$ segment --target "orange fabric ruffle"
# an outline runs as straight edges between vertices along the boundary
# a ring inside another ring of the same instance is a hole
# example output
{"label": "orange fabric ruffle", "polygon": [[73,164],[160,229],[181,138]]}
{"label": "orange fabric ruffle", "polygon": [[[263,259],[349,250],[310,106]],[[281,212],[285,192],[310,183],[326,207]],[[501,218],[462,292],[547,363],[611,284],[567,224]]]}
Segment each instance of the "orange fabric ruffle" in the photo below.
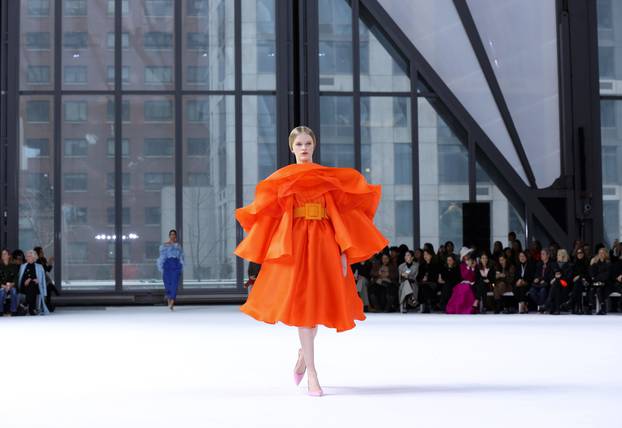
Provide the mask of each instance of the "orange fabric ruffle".
{"label": "orange fabric ruffle", "polygon": [[[362,303],[357,294],[353,276],[349,268],[346,277],[342,275],[340,254],[345,253],[350,264],[368,259],[387,245],[388,241],[372,223],[381,195],[381,186],[368,184],[363,176],[354,169],[325,167],[317,164],[293,164],[280,169],[257,185],[255,200],[247,206],[236,210],[236,218],[248,235],[234,251],[238,256],[263,265],[245,304],[240,309],[259,320],[271,323],[279,321],[292,326],[310,327],[320,324],[342,331],[354,328],[354,319],[365,320]],[[326,207],[329,219],[313,220],[293,217],[293,208],[308,202],[319,203]]]}

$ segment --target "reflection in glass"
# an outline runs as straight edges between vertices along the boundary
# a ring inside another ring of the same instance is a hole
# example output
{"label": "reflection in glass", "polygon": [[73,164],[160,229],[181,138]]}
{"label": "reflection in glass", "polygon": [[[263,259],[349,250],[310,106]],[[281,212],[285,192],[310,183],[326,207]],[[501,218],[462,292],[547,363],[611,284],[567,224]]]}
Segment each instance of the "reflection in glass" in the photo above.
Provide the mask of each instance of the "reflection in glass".
{"label": "reflection in glass", "polygon": [[348,0],[318,0],[319,20],[319,72],[320,90],[332,90],[351,91],[353,87],[352,78],[353,71],[352,62],[353,45],[352,40],[352,11]]}
{"label": "reflection in glass", "polygon": [[[369,182],[382,185],[382,198],[375,219],[376,224],[392,245],[406,244],[413,247],[412,174],[412,138],[410,118],[410,99],[406,97],[375,97],[361,97],[361,135],[362,171]],[[404,106],[403,112],[396,105]]]}
{"label": "reflection in glass", "polygon": [[[62,183],[61,196],[62,267],[63,289],[93,289],[114,288],[115,243],[114,187],[108,188],[107,177],[114,174],[114,157],[108,157],[108,140],[114,138],[114,127],[103,120],[112,98],[104,96],[70,96],[62,98],[62,106],[65,111],[61,129],[61,137],[63,144],[63,156],[61,164]],[[67,110],[76,105],[84,106],[84,121],[80,122],[67,120],[68,115]]]}
{"label": "reflection in glass", "polygon": [[18,244],[20,248],[30,249],[38,245],[42,246],[48,257],[53,255],[54,230],[53,147],[54,123],[53,125],[52,97],[46,96],[25,96],[20,98],[19,125],[20,132],[19,141],[19,233]]}
{"label": "reflection in glass", "polygon": [[465,146],[443,118],[426,98],[418,98],[419,144],[420,217],[421,243],[430,242],[436,246],[448,240],[452,240],[456,246],[460,246],[462,242],[462,202],[468,201],[468,154]]}
{"label": "reflection in glass", "polygon": [[230,90],[234,88],[234,2],[227,0],[189,0],[182,2],[183,18],[182,38],[183,87],[189,89]]}
{"label": "reflection in glass", "polygon": [[20,57],[19,61],[20,67],[20,90],[52,90],[54,80],[54,8],[50,6],[50,1],[21,1],[20,20]]}
{"label": "reflection in glass", "polygon": [[183,241],[186,259],[184,278],[184,288],[226,288],[235,287],[235,257],[233,253],[236,241],[236,224],[232,214],[235,209],[235,107],[233,96],[213,95],[209,96],[188,96],[184,98],[183,125],[184,142],[183,147]]}
{"label": "reflection in glass", "polygon": [[128,102],[132,123],[123,123],[122,138],[128,141],[128,154],[122,157],[123,209],[129,208],[129,212],[124,210],[124,216],[128,216],[131,221],[123,225],[124,246],[123,255],[123,288],[139,289],[163,287],[161,276],[156,266],[159,245],[167,239],[169,230],[177,228],[175,214],[175,165],[173,161],[174,133],[174,114],[173,97],[152,95],[149,96],[127,96],[122,100]]}
{"label": "reflection in glass", "polygon": [[320,96],[320,143],[321,163],[324,165],[338,167],[354,167],[354,145],[353,112],[353,100],[351,96]]}
{"label": "reflection in glass", "polygon": [[622,238],[622,233],[620,217],[620,205],[622,197],[622,176],[619,172],[622,167],[622,134],[619,129],[622,122],[622,100],[608,100],[602,99],[601,104],[601,134],[603,199],[604,232],[607,243],[611,245],[614,240]]}
{"label": "reflection in glass", "polygon": [[276,89],[276,55],[275,0],[242,0],[242,49],[244,53],[242,57],[242,85],[244,90],[267,89]]}

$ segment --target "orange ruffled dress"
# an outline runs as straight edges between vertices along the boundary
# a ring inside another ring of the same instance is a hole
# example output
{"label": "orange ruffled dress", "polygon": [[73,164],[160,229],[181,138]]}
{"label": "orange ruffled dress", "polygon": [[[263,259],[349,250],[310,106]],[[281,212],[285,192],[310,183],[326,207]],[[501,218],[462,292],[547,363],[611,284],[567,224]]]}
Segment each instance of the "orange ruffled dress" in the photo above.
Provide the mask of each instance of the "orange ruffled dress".
{"label": "orange ruffled dress", "polygon": [[[234,251],[238,256],[262,265],[260,272],[241,311],[261,321],[273,324],[279,321],[290,326],[311,327],[321,324],[341,332],[355,327],[354,320],[364,320],[363,304],[357,293],[353,274],[348,266],[346,278],[342,275],[341,253],[346,253],[348,265],[368,259],[387,245],[388,241],[372,223],[381,195],[381,185],[369,185],[359,172],[350,168],[336,168],[310,163],[289,165],[278,170],[257,185],[255,200],[250,204],[236,210],[236,218],[248,235]],[[294,216],[294,209],[307,203],[319,203],[325,208],[328,218],[312,219]]]}

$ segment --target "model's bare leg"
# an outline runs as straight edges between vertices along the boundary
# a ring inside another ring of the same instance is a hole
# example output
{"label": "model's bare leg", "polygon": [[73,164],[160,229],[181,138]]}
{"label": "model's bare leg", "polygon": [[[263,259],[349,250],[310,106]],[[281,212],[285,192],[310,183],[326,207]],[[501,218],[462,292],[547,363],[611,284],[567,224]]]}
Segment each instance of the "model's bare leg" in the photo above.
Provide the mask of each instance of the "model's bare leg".
{"label": "model's bare leg", "polygon": [[299,327],[299,336],[302,348],[304,358],[304,362],[306,366],[308,379],[309,391],[320,391],[321,389],[317,376],[316,369],[314,363],[314,340],[317,333],[317,327],[311,328]]}

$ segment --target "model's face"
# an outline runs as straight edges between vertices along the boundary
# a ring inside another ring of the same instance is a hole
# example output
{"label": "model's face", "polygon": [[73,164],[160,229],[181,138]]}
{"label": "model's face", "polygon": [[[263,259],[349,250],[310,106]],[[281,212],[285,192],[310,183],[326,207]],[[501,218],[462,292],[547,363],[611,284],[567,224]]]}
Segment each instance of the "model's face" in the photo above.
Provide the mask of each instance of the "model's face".
{"label": "model's face", "polygon": [[295,155],[297,164],[308,163],[312,162],[312,157],[314,149],[314,144],[313,140],[309,134],[302,133],[297,136],[292,144],[292,152]]}
{"label": "model's face", "polygon": [[177,240],[177,236],[175,232],[171,232],[169,235],[169,238],[171,242],[176,242]]}

